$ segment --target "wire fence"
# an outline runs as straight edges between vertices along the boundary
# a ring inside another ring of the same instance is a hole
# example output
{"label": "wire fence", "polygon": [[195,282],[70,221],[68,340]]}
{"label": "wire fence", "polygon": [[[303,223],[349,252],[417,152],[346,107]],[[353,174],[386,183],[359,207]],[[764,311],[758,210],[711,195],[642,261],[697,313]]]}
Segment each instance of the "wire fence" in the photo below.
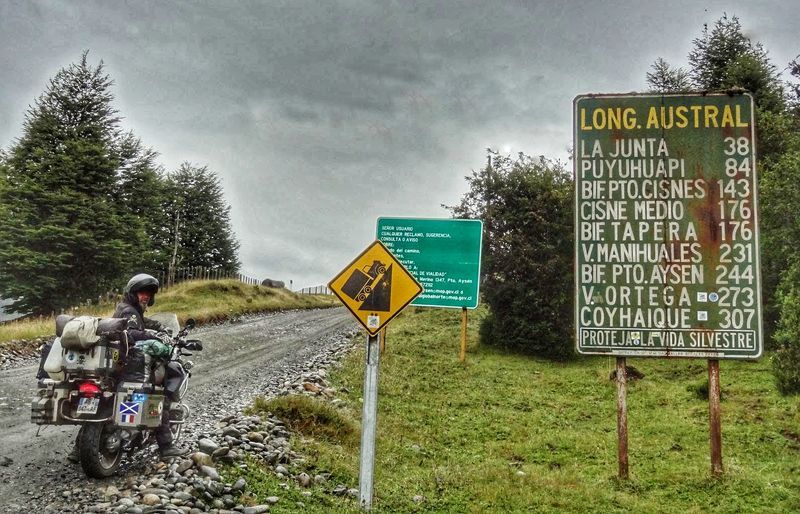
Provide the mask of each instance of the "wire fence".
{"label": "wire fence", "polygon": [[[213,280],[234,279],[249,285],[258,285],[262,283],[260,280],[246,274],[235,272],[224,272],[218,269],[199,267],[191,267],[177,268],[172,275],[167,271],[161,271],[152,273],[159,281],[162,291],[178,283],[194,280]],[[96,305],[103,302],[110,302],[119,301],[122,296],[122,289],[114,289],[71,308],[63,309],[62,313],[75,313],[92,304]],[[324,285],[304,288],[294,292],[298,294],[313,295],[332,295],[331,289]],[[0,323],[24,316],[24,314],[4,312],[2,303],[0,305]]]}
{"label": "wire fence", "polygon": [[318,295],[333,295],[332,291],[325,285],[318,285],[320,286],[308,287],[299,290],[295,292],[299,294]]}
{"label": "wire fence", "polygon": [[212,280],[235,279],[243,283],[250,285],[256,285],[260,284],[260,280],[242,273],[234,272],[226,272],[219,269],[206,268],[198,266],[194,267],[177,268],[171,275],[169,271],[164,271],[156,272],[154,276],[158,279],[164,290],[174,284],[190,280]]}

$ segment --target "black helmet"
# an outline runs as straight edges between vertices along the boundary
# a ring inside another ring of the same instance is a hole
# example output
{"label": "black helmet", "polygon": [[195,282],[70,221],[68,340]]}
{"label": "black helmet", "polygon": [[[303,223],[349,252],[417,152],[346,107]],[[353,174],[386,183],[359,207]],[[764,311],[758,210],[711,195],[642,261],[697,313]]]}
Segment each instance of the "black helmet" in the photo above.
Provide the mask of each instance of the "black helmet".
{"label": "black helmet", "polygon": [[141,273],[134,276],[130,279],[124,289],[124,293],[130,293],[134,295],[138,292],[143,291],[148,291],[152,296],[148,302],[148,306],[152,306],[155,301],[155,295],[159,289],[159,281],[154,277],[148,274]]}

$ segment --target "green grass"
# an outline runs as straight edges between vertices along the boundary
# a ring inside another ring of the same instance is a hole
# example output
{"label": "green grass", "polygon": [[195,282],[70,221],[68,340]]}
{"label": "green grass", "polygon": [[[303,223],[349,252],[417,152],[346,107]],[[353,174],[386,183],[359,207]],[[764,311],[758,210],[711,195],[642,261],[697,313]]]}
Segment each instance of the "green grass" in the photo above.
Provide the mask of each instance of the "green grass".
{"label": "green grass", "polygon": [[[615,386],[608,378],[615,365],[613,358],[581,358],[569,363],[556,363],[477,346],[477,331],[483,310],[471,314],[467,363],[458,362],[460,312],[442,309],[409,309],[391,323],[380,372],[374,512],[793,512],[800,511],[800,398],[778,395],[767,357],[757,362],[721,362],[724,478],[710,478],[707,401],[699,396],[707,387],[707,368],[704,360],[628,359],[646,378],[628,384],[630,481],[618,481]],[[305,433],[293,441],[296,450],[305,455],[310,473],[325,471],[349,487],[358,487],[358,443],[310,437]],[[330,379],[343,401],[340,414],[359,423],[364,366],[362,350],[351,354]],[[357,501],[334,499],[323,494],[325,487],[315,487],[304,512],[330,512],[332,500],[337,511],[357,510]],[[270,474],[250,471],[247,478],[259,492],[281,495],[279,489],[270,489]],[[274,512],[300,512],[289,501]],[[411,501],[416,494],[426,497],[422,504]]]}
{"label": "green grass", "polygon": [[252,409],[252,414],[262,413],[276,416],[284,421],[288,428],[302,436],[317,439],[336,444],[346,444],[351,447],[358,445],[358,426],[338,409],[326,402],[302,395],[290,395],[271,399],[257,398]]}
{"label": "green grass", "polygon": [[[158,312],[173,312],[177,314],[182,323],[191,316],[200,323],[223,320],[249,313],[277,310],[326,307],[338,305],[334,297],[325,295],[299,295],[284,289],[271,288],[255,285],[248,285],[235,280],[199,280],[180,283],[158,294],[156,304],[146,312],[148,316]],[[29,340],[39,337],[47,337],[54,334],[54,321],[52,317],[18,320],[0,324],[0,348],[25,350],[24,343],[10,343],[14,340]],[[114,310],[116,302],[107,302],[75,309],[71,314],[79,315],[110,316]]]}

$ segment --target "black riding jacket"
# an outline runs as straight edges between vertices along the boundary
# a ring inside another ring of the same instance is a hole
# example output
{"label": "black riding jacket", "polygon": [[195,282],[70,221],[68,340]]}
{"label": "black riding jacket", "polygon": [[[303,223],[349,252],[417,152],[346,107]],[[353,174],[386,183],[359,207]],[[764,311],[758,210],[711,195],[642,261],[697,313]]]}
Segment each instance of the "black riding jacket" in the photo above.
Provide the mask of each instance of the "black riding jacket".
{"label": "black riding jacket", "polygon": [[159,322],[145,317],[141,307],[135,294],[131,293],[126,293],[121,302],[117,304],[113,317],[116,318],[126,318],[128,322],[127,328],[129,341],[132,342],[154,338],[145,332],[145,328],[158,331],[163,330],[163,326]]}

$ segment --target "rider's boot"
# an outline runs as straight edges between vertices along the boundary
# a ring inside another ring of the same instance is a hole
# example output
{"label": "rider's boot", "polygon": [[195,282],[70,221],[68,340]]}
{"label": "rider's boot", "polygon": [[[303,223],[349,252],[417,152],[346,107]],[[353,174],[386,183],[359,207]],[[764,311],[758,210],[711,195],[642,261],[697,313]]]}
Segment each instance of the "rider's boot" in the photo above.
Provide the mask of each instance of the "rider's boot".
{"label": "rider's boot", "polygon": [[180,447],[172,443],[167,444],[159,446],[159,454],[162,459],[170,458],[179,457],[183,456],[189,453],[189,449]]}
{"label": "rider's boot", "polygon": [[78,449],[77,444],[74,444],[70,452],[67,456],[66,459],[71,462],[74,463],[78,463],[80,460],[79,450]]}

